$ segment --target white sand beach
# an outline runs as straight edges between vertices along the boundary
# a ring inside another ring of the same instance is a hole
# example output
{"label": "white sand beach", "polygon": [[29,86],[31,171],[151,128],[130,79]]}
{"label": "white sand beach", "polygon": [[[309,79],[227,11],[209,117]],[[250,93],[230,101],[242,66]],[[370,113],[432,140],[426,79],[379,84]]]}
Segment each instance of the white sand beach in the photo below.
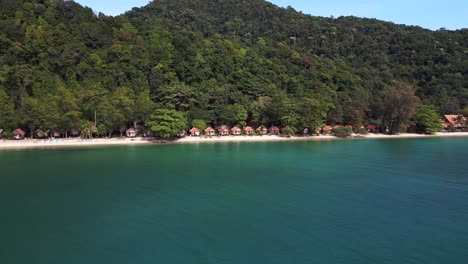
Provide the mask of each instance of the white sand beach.
{"label": "white sand beach", "polygon": [[[262,142],[285,141],[308,141],[331,140],[336,140],[341,139],[330,135],[310,136],[282,137],[274,135],[252,136],[241,135],[243,136],[231,136],[193,137],[189,136],[173,141],[153,141],[139,137],[133,139],[127,138],[96,139],[86,140],[78,138],[71,138],[67,139],[57,138],[52,140],[48,139],[35,139],[13,140],[0,140],[0,149],[46,148],[55,147],[69,147],[92,146],[132,145],[167,143],[175,143],[179,144],[190,143],[205,143],[228,142]],[[456,137],[468,137],[468,132],[459,132],[447,133],[442,132],[430,135],[414,134],[406,133],[395,135],[375,134],[359,135],[355,134],[347,139],[384,139],[407,138]]]}
{"label": "white sand beach", "polygon": [[134,145],[149,144],[152,142],[142,138],[129,139],[127,138],[95,139],[86,140],[79,138],[56,138],[54,139],[35,139],[13,140],[0,140],[0,149],[11,149],[34,148],[64,147],[96,146],[119,145]]}

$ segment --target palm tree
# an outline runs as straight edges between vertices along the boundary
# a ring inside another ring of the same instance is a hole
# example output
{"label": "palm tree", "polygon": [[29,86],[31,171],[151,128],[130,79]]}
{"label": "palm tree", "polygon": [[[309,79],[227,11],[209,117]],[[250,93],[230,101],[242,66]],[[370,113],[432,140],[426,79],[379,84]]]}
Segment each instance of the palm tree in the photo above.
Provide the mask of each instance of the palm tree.
{"label": "palm tree", "polygon": [[467,121],[465,117],[462,115],[458,115],[455,119],[454,121],[456,122],[457,126],[461,127],[465,127],[466,125],[466,121]]}
{"label": "palm tree", "polygon": [[287,126],[283,128],[283,134],[284,134],[289,137],[292,136],[294,136],[296,132],[296,129],[293,127]]}

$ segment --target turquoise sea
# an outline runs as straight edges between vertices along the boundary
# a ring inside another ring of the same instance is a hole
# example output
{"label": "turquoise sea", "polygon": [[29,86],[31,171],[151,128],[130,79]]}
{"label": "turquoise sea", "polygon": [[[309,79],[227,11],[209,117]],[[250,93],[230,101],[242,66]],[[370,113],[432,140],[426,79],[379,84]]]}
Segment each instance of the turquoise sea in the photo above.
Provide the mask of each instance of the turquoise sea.
{"label": "turquoise sea", "polygon": [[468,138],[427,138],[429,139],[345,140],[306,142],[186,144],[116,147],[15,150],[0,151],[0,264],[178,263],[452,263],[468,263]]}

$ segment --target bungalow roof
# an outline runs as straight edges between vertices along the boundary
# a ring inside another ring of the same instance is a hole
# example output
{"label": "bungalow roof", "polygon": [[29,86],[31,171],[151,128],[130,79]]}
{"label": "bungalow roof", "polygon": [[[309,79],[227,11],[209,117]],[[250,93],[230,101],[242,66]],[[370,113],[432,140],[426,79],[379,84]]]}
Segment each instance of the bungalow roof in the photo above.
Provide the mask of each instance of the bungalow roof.
{"label": "bungalow roof", "polygon": [[[463,125],[463,124],[459,122],[457,122],[458,116],[460,116],[462,115],[450,114],[448,115],[444,115],[445,119],[449,122],[451,126],[458,127],[464,126]],[[462,116],[462,120],[465,122],[466,122],[466,117]]]}
{"label": "bungalow roof", "polygon": [[231,132],[243,131],[239,128],[240,127],[235,126],[232,128],[231,127]]}
{"label": "bungalow roof", "polygon": [[223,125],[217,130],[220,132],[229,131],[229,130],[228,126],[224,125]]}
{"label": "bungalow roof", "polygon": [[200,129],[199,129],[195,127],[194,127],[188,131],[192,134],[198,132],[200,132]]}
{"label": "bungalow roof", "polygon": [[272,131],[279,131],[279,128],[276,126],[271,126],[269,130]]}
{"label": "bungalow roof", "polygon": [[18,128],[12,132],[15,134],[17,134],[21,136],[25,136],[26,134],[22,129]]}
{"label": "bungalow roof", "polygon": [[211,127],[209,127],[205,129],[205,132],[211,132],[216,130]]}
{"label": "bungalow roof", "polygon": [[254,129],[250,126],[246,126],[244,129],[244,131],[254,131]]}

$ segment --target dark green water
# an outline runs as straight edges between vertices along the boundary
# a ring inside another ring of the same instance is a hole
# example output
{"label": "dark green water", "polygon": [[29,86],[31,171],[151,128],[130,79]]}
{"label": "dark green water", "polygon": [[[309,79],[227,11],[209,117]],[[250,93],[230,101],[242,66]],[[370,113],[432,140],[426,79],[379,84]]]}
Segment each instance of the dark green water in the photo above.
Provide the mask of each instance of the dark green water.
{"label": "dark green water", "polygon": [[35,150],[0,151],[0,264],[101,263],[434,263],[468,263],[468,138],[442,139],[363,140],[322,142],[236,143]]}

